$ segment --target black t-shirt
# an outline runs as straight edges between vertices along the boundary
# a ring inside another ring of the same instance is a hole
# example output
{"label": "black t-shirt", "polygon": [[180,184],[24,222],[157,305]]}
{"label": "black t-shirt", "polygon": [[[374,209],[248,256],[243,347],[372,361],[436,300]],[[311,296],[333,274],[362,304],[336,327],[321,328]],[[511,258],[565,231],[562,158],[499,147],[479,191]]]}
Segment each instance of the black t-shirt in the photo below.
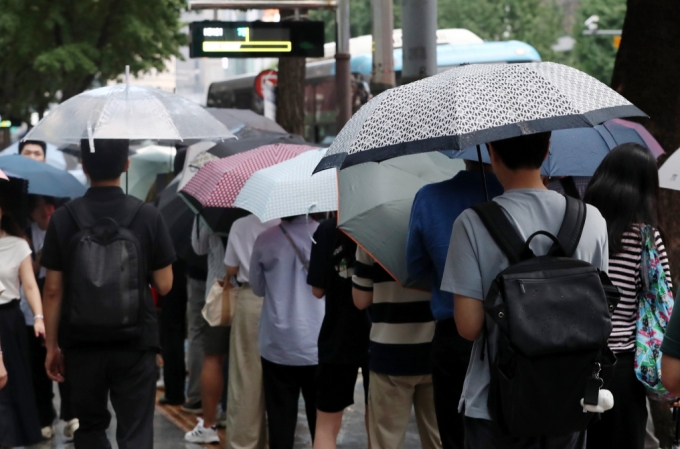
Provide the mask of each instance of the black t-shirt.
{"label": "black t-shirt", "polygon": [[[170,266],[176,259],[174,249],[167,227],[158,210],[150,204],[144,204],[128,228],[136,235],[141,245],[142,254],[146,255],[146,264],[150,278],[152,272]],[[91,343],[73,342],[70,338],[68,323],[62,313],[59,330],[59,343],[62,349],[87,348],[111,348],[137,350],[160,349],[159,339],[158,322],[152,297],[149,293],[142,304],[142,328],[141,337],[137,340],[107,344],[99,342]],[[68,210],[63,207],[56,210],[52,215],[45,239],[41,261],[42,265],[48,269],[56,271],[65,271],[69,265],[68,256],[68,247],[73,237],[79,232],[79,228]],[[114,218],[126,196],[120,187],[89,188],[83,199],[95,220],[107,217]]]}
{"label": "black t-shirt", "polygon": [[312,286],[325,289],[326,302],[325,315],[320,332],[318,343],[319,362],[341,364],[361,364],[367,360],[370,328],[370,322],[365,312],[355,308],[352,297],[352,276],[356,250],[356,244],[344,234],[336,228],[335,220],[326,220],[320,224],[314,235],[315,243],[312,247],[307,283]]}

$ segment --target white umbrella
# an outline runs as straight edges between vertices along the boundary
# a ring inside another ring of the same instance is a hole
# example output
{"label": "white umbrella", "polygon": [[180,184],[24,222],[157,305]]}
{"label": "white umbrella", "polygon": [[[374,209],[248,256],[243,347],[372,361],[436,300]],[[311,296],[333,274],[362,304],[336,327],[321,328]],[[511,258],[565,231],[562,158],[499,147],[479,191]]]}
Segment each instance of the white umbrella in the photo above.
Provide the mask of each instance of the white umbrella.
{"label": "white umbrella", "polygon": [[87,91],[65,101],[40,121],[27,135],[25,139],[42,140],[54,142],[74,144],[89,138],[97,139],[174,140],[181,141],[187,139],[222,139],[235,137],[225,126],[199,105],[172,93],[152,88],[129,85],[128,83],[104,87]]}
{"label": "white umbrella", "polygon": [[129,194],[139,199],[144,200],[147,198],[149,191],[155,182],[158,174],[172,173],[174,168],[173,164],[176,151],[173,147],[151,145],[138,150],[135,154],[130,157],[130,166],[128,172],[123,174],[121,178],[121,184],[126,185],[125,177],[128,176],[127,185]]}
{"label": "white umbrella", "polygon": [[680,151],[675,151],[659,169],[659,179],[660,187],[663,188],[675,190],[680,190]]}
{"label": "white umbrella", "polygon": [[300,155],[286,161],[254,173],[245,184],[235,201],[234,206],[250,211],[255,214],[263,223],[276,218],[337,210],[338,204],[338,196],[336,174],[334,170],[321,172],[312,176],[312,172],[325,153],[327,149],[319,149],[305,152]]}
{"label": "white umbrella", "polygon": [[[219,157],[206,153],[211,148],[216,144],[213,142],[207,141],[203,141],[187,147],[187,150],[182,173],[176,190],[179,191],[189,182],[202,166],[209,161],[219,159]],[[206,155],[198,159],[197,158],[202,155]]]}

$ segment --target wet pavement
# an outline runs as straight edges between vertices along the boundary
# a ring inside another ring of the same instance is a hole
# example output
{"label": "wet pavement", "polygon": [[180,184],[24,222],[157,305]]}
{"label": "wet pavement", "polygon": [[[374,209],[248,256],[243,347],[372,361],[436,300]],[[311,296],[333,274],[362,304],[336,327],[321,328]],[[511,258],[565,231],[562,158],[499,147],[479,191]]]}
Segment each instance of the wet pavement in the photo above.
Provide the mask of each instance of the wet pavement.
{"label": "wet pavement", "polygon": [[[207,445],[203,446],[184,442],[183,438],[185,431],[195,423],[195,417],[179,411],[179,407],[171,408],[157,406],[154,418],[154,447],[160,449],[200,449],[204,447],[220,448],[225,447],[224,438],[224,431],[221,432],[221,445]],[[360,376],[355,389],[355,404],[346,410],[343,419],[343,425],[338,438],[338,449],[367,449],[367,439],[364,418],[365,408],[362,380]],[[299,449],[312,447],[311,438],[306,421],[304,405],[301,399],[298,415],[298,421],[294,448]],[[63,434],[64,422],[59,422],[56,426],[56,434],[54,438],[30,447],[30,449],[70,449],[74,447],[72,442],[67,442]],[[407,431],[404,449],[413,449],[421,447],[413,413]],[[112,423],[107,433],[114,449],[118,448],[115,439],[115,414],[112,410]],[[58,407],[58,391],[55,387],[55,403]]]}

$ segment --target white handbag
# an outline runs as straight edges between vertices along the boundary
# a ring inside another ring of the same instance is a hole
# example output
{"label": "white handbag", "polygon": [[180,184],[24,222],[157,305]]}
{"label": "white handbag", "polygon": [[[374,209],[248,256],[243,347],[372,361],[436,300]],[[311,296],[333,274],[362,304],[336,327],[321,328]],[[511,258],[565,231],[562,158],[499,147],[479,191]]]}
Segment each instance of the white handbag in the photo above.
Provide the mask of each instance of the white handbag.
{"label": "white handbag", "polygon": [[203,316],[210,326],[230,326],[232,321],[234,312],[233,296],[235,292],[233,287],[230,283],[223,280],[216,280],[213,284],[207,296],[205,305],[202,310]]}

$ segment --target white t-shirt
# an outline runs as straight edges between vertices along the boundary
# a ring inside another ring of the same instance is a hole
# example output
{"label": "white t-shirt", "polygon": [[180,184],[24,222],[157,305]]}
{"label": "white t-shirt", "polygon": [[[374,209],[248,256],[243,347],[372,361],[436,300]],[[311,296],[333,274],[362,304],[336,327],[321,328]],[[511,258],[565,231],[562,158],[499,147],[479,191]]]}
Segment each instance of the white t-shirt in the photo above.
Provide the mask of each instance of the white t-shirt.
{"label": "white t-shirt", "polygon": [[21,238],[10,236],[0,238],[0,281],[5,287],[5,291],[0,296],[0,304],[5,304],[20,298],[20,285],[19,270],[21,262],[31,254],[31,250],[27,242]]}
{"label": "white t-shirt", "polygon": [[239,267],[239,271],[237,275],[237,281],[241,283],[249,282],[249,267],[253,248],[255,241],[260,234],[267,229],[280,223],[280,219],[277,219],[262,223],[257,216],[252,214],[235,221],[230,230],[224,260],[224,265],[232,267]]}

